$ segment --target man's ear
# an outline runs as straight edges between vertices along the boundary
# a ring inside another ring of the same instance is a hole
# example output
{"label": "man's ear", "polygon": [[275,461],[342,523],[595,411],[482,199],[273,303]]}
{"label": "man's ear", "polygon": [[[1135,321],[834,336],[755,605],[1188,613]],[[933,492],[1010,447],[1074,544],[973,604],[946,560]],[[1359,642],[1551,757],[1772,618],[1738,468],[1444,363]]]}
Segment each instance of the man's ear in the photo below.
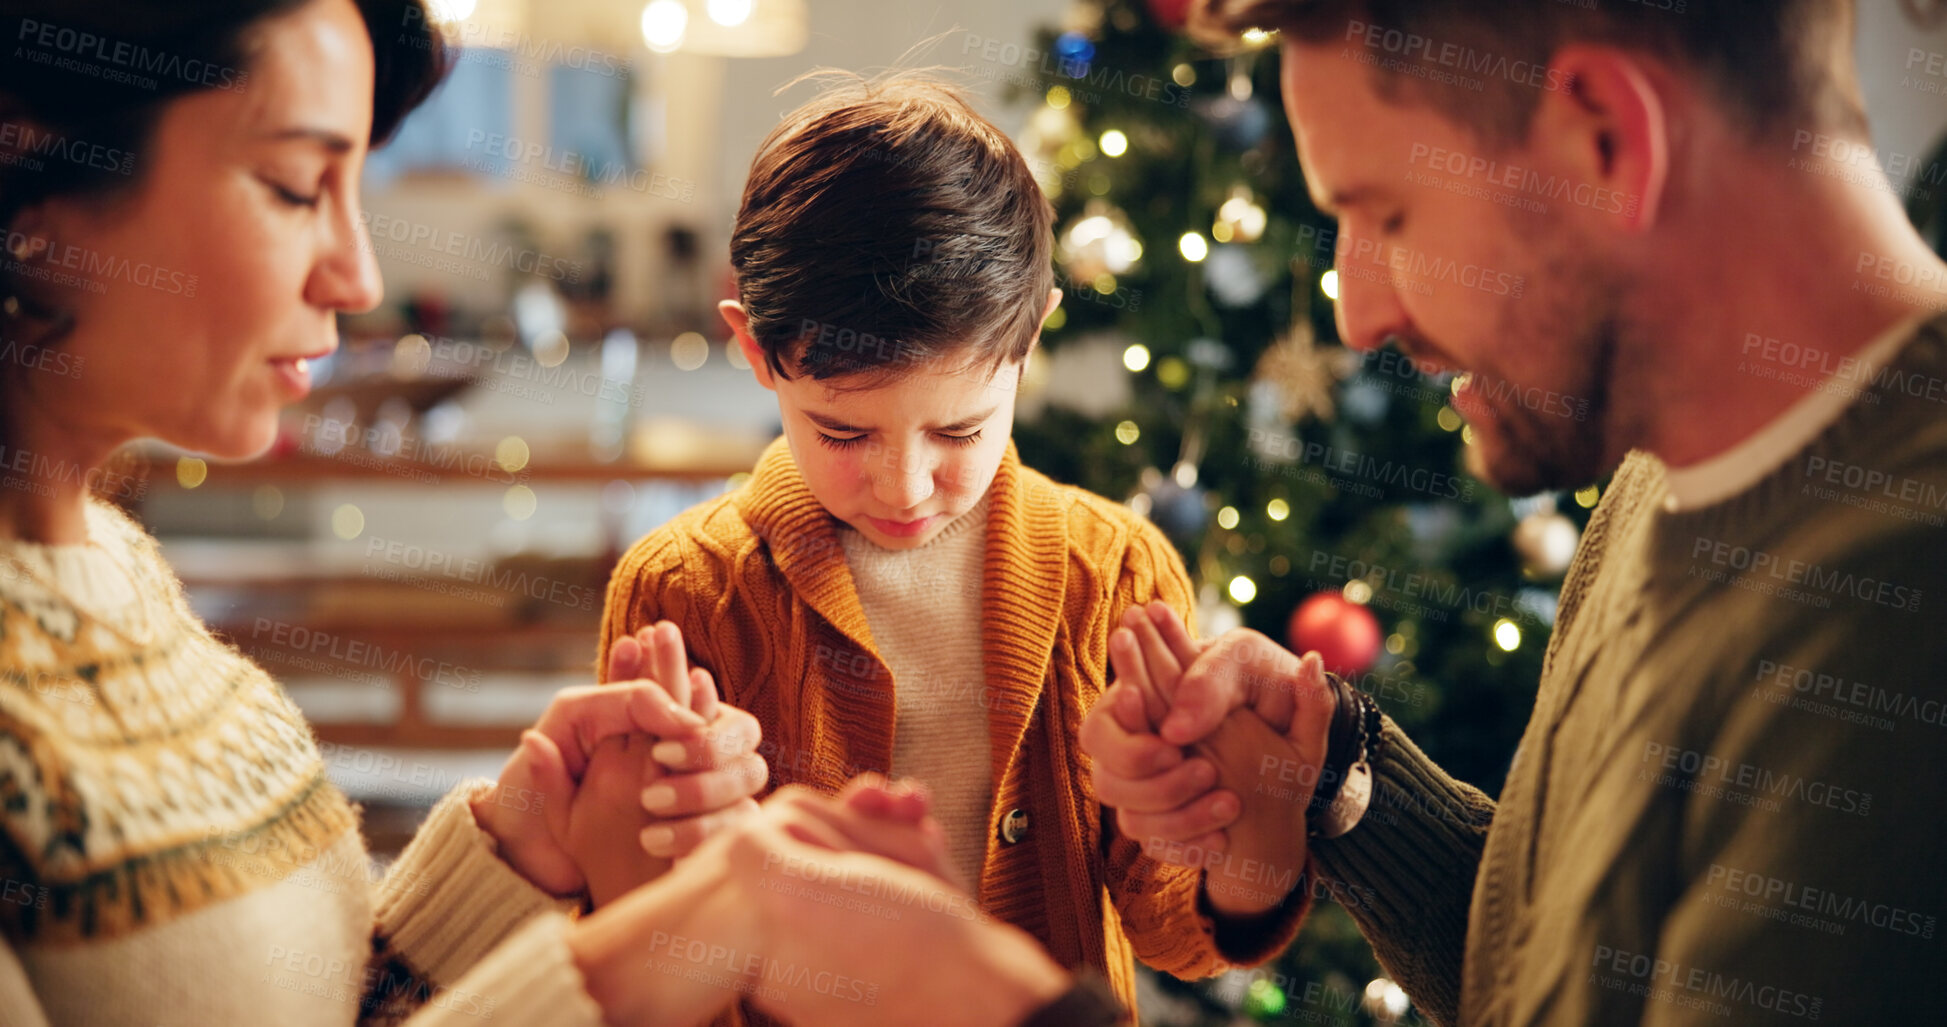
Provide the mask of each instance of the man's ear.
{"label": "man's ear", "polygon": [[[1637,235],[1655,228],[1671,162],[1667,101],[1637,55],[1611,47],[1571,44],[1556,51],[1530,134],[1530,147],[1547,154],[1566,170],[1575,191],[1567,195],[1573,205],[1610,219]],[[1584,184],[1594,189],[1582,193]]]}
{"label": "man's ear", "polygon": [[736,341],[759,384],[771,391],[776,391],[775,377],[765,353],[748,332],[748,315],[740,303],[734,300],[722,300],[718,306],[719,313],[734,333]]}
{"label": "man's ear", "polygon": [[1042,322],[1044,326],[1048,318],[1052,316],[1055,311],[1059,307],[1064,295],[1060,288],[1052,288],[1044,312]]}

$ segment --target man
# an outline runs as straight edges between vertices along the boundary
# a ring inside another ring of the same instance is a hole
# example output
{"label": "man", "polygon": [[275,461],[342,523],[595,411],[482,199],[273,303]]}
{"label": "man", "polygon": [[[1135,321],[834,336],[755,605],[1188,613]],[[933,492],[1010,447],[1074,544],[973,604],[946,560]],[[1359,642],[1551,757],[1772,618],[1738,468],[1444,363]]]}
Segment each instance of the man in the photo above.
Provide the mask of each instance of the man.
{"label": "man", "polygon": [[[1293,828],[1320,780],[1335,789],[1352,754],[1325,736],[1338,711],[1318,672],[1258,634],[1240,631],[1198,648],[1170,617],[1133,610],[1112,644],[1123,681],[1091,712],[1083,734],[1102,799],[1153,853],[1286,887],[1300,903],[1319,880],[1347,905],[1391,973],[1430,1019],[1460,1024],[1911,1022],[1939,1015],[1924,982],[1947,961],[1935,921],[1947,908],[1947,824],[1936,814],[1937,752],[1947,739],[1947,641],[1932,615],[1947,578],[1947,269],[1914,232],[1872,161],[1852,62],[1852,5],[1836,0],[1671,4],[1432,0],[1205,0],[1200,14],[1222,30],[1280,29],[1285,101],[1307,179],[1321,207],[1339,217],[1340,332],[1349,346],[1370,350],[1391,340],[1426,369],[1460,372],[1453,405],[1472,424],[1471,467],[1510,494],[1580,486],[1615,472],[1567,579],[1535,707],[1498,803],[1444,774],[1387,719],[1381,728],[1369,810],[1343,835],[1308,839]],[[1198,787],[1203,762],[1218,765],[1218,785]]]}

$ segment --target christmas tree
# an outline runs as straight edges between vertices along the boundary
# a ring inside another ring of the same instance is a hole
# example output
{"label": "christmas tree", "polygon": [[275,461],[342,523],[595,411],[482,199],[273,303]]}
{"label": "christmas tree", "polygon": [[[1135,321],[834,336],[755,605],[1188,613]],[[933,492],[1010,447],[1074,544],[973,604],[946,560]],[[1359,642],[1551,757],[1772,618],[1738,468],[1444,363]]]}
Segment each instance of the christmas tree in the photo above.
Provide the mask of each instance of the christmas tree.
{"label": "christmas tree", "polygon": [[[978,55],[1007,68],[1019,94],[1037,102],[1022,144],[1056,210],[1059,282],[1067,297],[1044,334],[1045,375],[1120,358],[1119,380],[1078,410],[1051,405],[1015,430],[1024,460],[1056,477],[1129,502],[1152,518],[1178,546],[1201,590],[1199,628],[1206,636],[1242,623],[1301,650],[1314,649],[1366,691],[1450,772],[1495,794],[1531,707],[1561,578],[1600,489],[1510,500],[1469,475],[1462,465],[1469,432],[1449,404],[1450,388],[1391,350],[1359,355],[1338,344],[1334,327],[1333,223],[1311,204],[1280,103],[1275,40],[1218,59],[1182,35],[1183,0],[1085,2],[1027,46]],[[1148,1023],[1227,1023],[1238,1017],[1354,1023],[1415,1019],[1342,909],[1321,900],[1297,943],[1270,968],[1192,986],[1158,978],[1166,1000],[1144,1007]]]}

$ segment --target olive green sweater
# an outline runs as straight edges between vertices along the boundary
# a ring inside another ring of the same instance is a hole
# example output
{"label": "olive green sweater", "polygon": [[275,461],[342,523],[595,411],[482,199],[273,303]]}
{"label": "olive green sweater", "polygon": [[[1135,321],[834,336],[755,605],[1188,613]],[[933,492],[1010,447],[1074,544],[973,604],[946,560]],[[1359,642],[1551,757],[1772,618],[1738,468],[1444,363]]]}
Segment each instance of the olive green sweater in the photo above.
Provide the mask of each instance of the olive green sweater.
{"label": "olive green sweater", "polygon": [[1937,973],[1947,962],[1936,919],[1947,909],[1947,820],[1938,813],[1947,770],[1947,629],[1947,405],[1947,317],[1923,326],[1830,425],[1748,490],[1690,511],[1668,509],[1664,466],[1642,453],[1627,459],[1594,517],[1566,583],[1535,706],[1498,804],[1444,774],[1389,723],[1372,812],[1348,835],[1315,846],[1317,865],[1423,1014],[1443,1024],[1938,1023]]}

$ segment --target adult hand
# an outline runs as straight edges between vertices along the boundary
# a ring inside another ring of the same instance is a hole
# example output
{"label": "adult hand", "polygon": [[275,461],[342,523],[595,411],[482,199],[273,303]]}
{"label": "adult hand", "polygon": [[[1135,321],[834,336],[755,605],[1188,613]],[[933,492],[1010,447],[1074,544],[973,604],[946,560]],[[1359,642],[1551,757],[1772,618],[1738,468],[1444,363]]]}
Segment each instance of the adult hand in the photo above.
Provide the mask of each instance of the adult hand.
{"label": "adult hand", "polygon": [[706,838],[758,809],[753,797],[768,782],[768,766],[756,752],[762,729],[749,713],[720,702],[708,671],[689,667],[679,629],[663,621],[612,645],[607,676],[611,682],[645,674],[665,687],[673,701],[687,705],[705,721],[700,728],[674,736],[626,735],[607,739],[596,749],[570,812],[566,845],[585,873],[591,901],[598,906],[667,871],[671,862],[695,849]]}
{"label": "adult hand", "polygon": [[809,1026],[886,1024],[1011,1025],[1067,987],[1067,975],[1022,932],[983,918],[970,896],[915,864],[944,863],[944,841],[922,792],[874,778],[854,781],[836,798],[799,786],[783,787],[765,801],[760,813],[711,838],[693,859],[576,924],[568,941],[590,990],[611,1025],[654,1025],[699,1023],[741,997],[773,1014]]}
{"label": "adult hand", "polygon": [[1117,811],[1117,828],[1161,861],[1205,868],[1207,896],[1218,911],[1243,917],[1272,908],[1286,896],[1307,856],[1304,813],[1318,778],[1334,704],[1315,653],[1301,660],[1257,632],[1236,630],[1207,645],[1197,645],[1172,610],[1160,603],[1127,611],[1109,646],[1118,681],[1084,720],[1082,748],[1093,757],[1097,798]]}
{"label": "adult hand", "polygon": [[586,877],[567,847],[572,803],[595,749],[607,739],[633,735],[688,738],[705,729],[705,720],[653,682],[634,682],[619,686],[588,686],[565,689],[556,695],[534,727],[522,733],[520,743],[503,768],[495,787],[473,796],[469,802],[477,824],[497,842],[501,858],[541,890],[557,895],[571,895],[583,889]]}

